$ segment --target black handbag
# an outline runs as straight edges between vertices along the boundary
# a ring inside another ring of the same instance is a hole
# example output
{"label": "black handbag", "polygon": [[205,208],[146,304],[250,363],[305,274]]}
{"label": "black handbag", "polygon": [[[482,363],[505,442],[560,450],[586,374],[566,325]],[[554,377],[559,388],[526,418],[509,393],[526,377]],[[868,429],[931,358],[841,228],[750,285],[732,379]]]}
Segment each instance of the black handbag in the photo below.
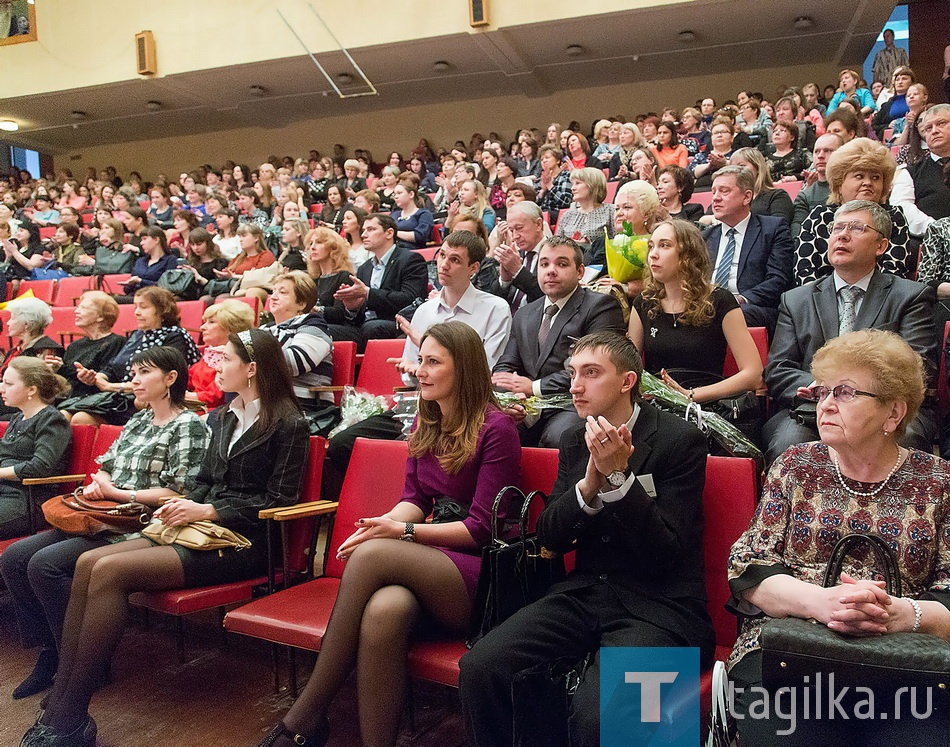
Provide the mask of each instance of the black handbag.
{"label": "black handbag", "polygon": [[[535,532],[528,534],[528,522],[531,503],[537,497],[546,502],[546,496],[539,490],[526,495],[514,485],[502,489],[497,495],[492,508],[492,540],[482,551],[481,567],[466,645],[470,648],[488,632],[523,607],[541,598],[553,584],[563,580],[566,576],[563,557],[542,548]],[[509,511],[513,514],[520,502],[518,536],[510,541],[501,540],[499,534],[504,535],[507,524],[500,526],[499,509],[506,497],[513,497]]]}
{"label": "black handbag", "polygon": [[99,275],[124,274],[131,273],[135,259],[135,255],[130,252],[117,251],[100,245],[96,248],[95,259],[94,274]]}
{"label": "black handbag", "polygon": [[[895,692],[902,687],[916,687],[921,703],[926,696],[925,687],[933,694],[935,708],[945,715],[950,707],[950,643],[930,634],[903,632],[871,637],[853,637],[841,635],[820,624],[797,617],[767,621],[761,632],[763,686],[772,693],[783,687],[794,687],[801,694],[804,687],[815,687],[820,677],[827,686],[832,673],[834,686],[839,693],[843,688],[870,688],[881,702],[894,703]],[[833,548],[826,571],[823,586],[828,587],[836,584],[847,556],[858,544],[869,547],[883,569],[888,594],[901,597],[901,581],[895,553],[881,537],[863,534],[850,534],[841,538]]]}
{"label": "black handbag", "polygon": [[197,300],[201,294],[201,289],[192,271],[186,268],[167,270],[159,276],[156,286],[168,290],[180,300],[187,301]]}

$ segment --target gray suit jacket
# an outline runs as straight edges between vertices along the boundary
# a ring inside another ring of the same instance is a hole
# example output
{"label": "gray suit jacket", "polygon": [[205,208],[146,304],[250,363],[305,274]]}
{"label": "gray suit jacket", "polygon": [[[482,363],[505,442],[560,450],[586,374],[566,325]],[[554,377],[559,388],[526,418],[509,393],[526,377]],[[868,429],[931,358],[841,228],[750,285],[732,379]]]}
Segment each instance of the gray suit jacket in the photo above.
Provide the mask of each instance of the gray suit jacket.
{"label": "gray suit jacket", "polygon": [[538,337],[545,301],[543,297],[518,310],[513,317],[511,334],[504,352],[493,371],[514,372],[534,380],[540,380],[542,393],[547,394],[568,392],[571,379],[563,367],[571,346],[576,339],[591,332],[608,330],[625,334],[626,330],[620,306],[614,297],[579,287],[556,317],[544,345],[539,347]]}
{"label": "gray suit jacket", "polygon": [[[810,365],[815,352],[829,340],[838,336],[839,317],[833,275],[789,291],[782,295],[776,329],[765,370],[765,379],[769,393],[781,409],[793,407],[797,388],[811,384]],[[875,270],[855,322],[855,329],[881,329],[895,332],[923,357],[929,386],[933,386],[938,366],[938,339],[933,313],[936,296],[932,287]]]}

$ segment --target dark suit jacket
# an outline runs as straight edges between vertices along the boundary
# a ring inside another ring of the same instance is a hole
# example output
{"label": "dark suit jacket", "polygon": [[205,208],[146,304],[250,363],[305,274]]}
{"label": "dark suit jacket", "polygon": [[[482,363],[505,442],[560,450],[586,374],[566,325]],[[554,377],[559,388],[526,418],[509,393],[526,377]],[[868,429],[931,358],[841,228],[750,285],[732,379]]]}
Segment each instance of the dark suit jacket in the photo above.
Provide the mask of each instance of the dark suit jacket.
{"label": "dark suit jacket", "polygon": [[[486,289],[493,294],[503,298],[511,304],[519,290],[524,292],[527,302],[532,302],[544,296],[537,278],[538,258],[536,257],[534,263],[535,267],[533,272],[523,266],[507,287],[503,289],[496,267],[490,286]],[[534,250],[539,251],[540,243]],[[520,252],[523,260],[524,253]]]}
{"label": "dark suit jacket", "polygon": [[[397,245],[386,267],[378,289],[370,289],[366,304],[354,320],[354,324],[361,325],[365,319],[364,310],[373,310],[380,319],[394,320],[397,313],[418,298],[425,299],[427,295],[428,283],[428,274],[426,262],[419,253]],[[369,287],[373,269],[373,260],[369,259],[357,269],[357,277]]]}
{"label": "dark suit jacket", "polygon": [[307,420],[301,415],[283,418],[265,431],[257,422],[241,436],[228,455],[228,447],[238,419],[224,404],[212,412],[209,418],[211,441],[197,476],[195,489],[186,497],[197,502],[213,504],[219,516],[218,523],[243,534],[256,543],[266,541],[264,522],[257,517],[260,509],[293,504],[298,500],[309,451],[309,431]]}
{"label": "dark suit jacket", "polygon": [[565,583],[554,590],[578,588],[606,581],[636,618],[646,619],[680,635],[687,644],[702,647],[705,654],[712,654],[713,634],[706,608],[704,573],[702,496],[705,478],[707,449],[705,439],[698,429],[675,416],[641,402],[641,411],[631,434],[634,450],[627,465],[637,475],[651,475],[656,495],[651,497],[639,481],[634,481],[626,496],[590,516],[579,506],[575,486],[584,476],[590,455],[584,440],[584,423],[564,434],[560,447],[558,475],[550,500],[539,519],[538,532],[543,546],[564,553],[576,547],[576,567]]}
{"label": "dark suit jacket", "polygon": [[493,371],[514,372],[534,380],[540,380],[542,393],[547,394],[568,392],[571,379],[563,367],[571,346],[576,339],[591,332],[609,330],[625,334],[626,329],[621,308],[613,297],[579,287],[556,317],[544,345],[539,349],[538,338],[545,301],[544,297],[532,302],[515,313],[510,336],[504,352]]}
{"label": "dark suit jacket", "polygon": [[[787,222],[781,217],[752,214],[740,249],[737,287],[739,292],[752,305],[768,308],[777,308],[782,293],[793,286],[793,273],[794,249]],[[718,224],[710,229],[705,236],[710,255],[711,266],[715,268],[724,224]]]}
{"label": "dark suit jacket", "polygon": [[[797,388],[811,384],[810,364],[815,352],[829,340],[838,336],[839,317],[833,274],[816,282],[791,290],[783,295],[765,374],[769,394],[782,409],[793,406]],[[938,338],[933,315],[935,292],[932,287],[875,270],[855,322],[855,330],[875,328],[892,331],[898,334],[924,358],[929,386],[935,381],[938,357]]]}

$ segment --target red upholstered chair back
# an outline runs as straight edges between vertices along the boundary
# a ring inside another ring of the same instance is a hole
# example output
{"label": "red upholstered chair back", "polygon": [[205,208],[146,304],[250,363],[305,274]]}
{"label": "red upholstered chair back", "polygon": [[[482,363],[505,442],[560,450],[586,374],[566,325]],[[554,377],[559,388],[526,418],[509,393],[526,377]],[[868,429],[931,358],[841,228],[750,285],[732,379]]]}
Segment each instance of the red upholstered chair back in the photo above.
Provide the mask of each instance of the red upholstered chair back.
{"label": "red upholstered chair back", "polygon": [[[106,424],[99,426],[91,452],[91,458],[88,463],[87,473],[96,472],[97,466],[94,461],[104,454],[108,449],[118,438],[122,430],[121,426]],[[90,482],[87,478],[86,483]]]}
{"label": "red upholstered chair back", "polygon": [[[333,357],[333,374],[331,384],[335,386],[354,386],[356,371],[356,355],[357,347],[354,341],[334,341],[332,345]],[[342,392],[334,392],[335,404],[340,405],[342,397]]]}
{"label": "red upholstered chair back", "polygon": [[736,618],[723,608],[730,595],[727,579],[727,564],[731,546],[750,523],[757,503],[759,487],[756,463],[753,459],[709,456],[707,460],[706,480],[703,497],[704,511],[704,569],[709,609],[715,631],[717,645],[731,648],[735,642],[737,627]]}
{"label": "red upholstered chair back", "polygon": [[[558,449],[523,447],[521,451],[521,469],[520,486],[526,494],[539,489],[549,498],[557,475],[558,465]],[[544,506],[541,502],[536,500],[531,507],[529,521],[529,528],[534,528]]]}
{"label": "red upholstered chair back", "polygon": [[[310,502],[320,500],[323,465],[325,461],[327,442],[325,438],[318,436],[310,436],[310,448],[301,492],[297,503]],[[288,571],[302,573],[307,570],[307,564],[313,560],[307,556],[315,518],[304,519],[300,519],[290,522],[287,537],[287,547]]]}
{"label": "red upholstered chair back", "polygon": [[404,386],[401,376],[394,366],[386,362],[388,358],[401,357],[405,343],[405,339],[374,339],[367,342],[356,383],[358,389],[374,394],[392,397],[394,388]]}
{"label": "red upholstered chair back", "polygon": [[67,470],[67,474],[86,474],[91,471],[93,450],[95,446],[97,434],[97,428],[93,425],[71,425],[72,438],[70,458]]}
{"label": "red upholstered chair back", "polygon": [[[750,327],[749,331],[755,343],[761,359],[763,366],[767,364],[769,347],[767,331],[765,327]],[[728,378],[738,372],[738,367],[731,349],[727,347],[726,355],[723,366],[723,377]]]}
{"label": "red upholstered chair back", "polygon": [[388,441],[359,438],[354,443],[351,459],[341,490],[337,512],[330,541],[329,554],[325,572],[327,576],[341,577],[345,563],[336,558],[337,549],[341,543],[355,531],[355,522],[360,518],[378,516],[392,508],[398,501],[404,485],[408,450],[406,441]]}

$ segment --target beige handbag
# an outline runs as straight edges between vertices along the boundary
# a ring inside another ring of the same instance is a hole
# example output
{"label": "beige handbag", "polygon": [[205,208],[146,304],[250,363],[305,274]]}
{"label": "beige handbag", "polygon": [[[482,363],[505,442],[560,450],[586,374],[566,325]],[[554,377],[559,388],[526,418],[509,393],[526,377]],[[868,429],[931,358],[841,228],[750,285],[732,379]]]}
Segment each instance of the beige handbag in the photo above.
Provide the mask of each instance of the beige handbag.
{"label": "beige handbag", "polygon": [[248,548],[252,543],[245,537],[233,531],[208,520],[202,520],[179,526],[166,526],[159,519],[154,519],[141,531],[144,536],[161,545],[177,544],[195,550],[220,550],[232,548],[238,551]]}
{"label": "beige handbag", "polygon": [[251,288],[259,288],[270,289],[281,271],[281,266],[276,262],[266,267],[256,268],[245,271],[241,277],[240,282],[231,291],[232,295],[239,295],[243,292]]}

